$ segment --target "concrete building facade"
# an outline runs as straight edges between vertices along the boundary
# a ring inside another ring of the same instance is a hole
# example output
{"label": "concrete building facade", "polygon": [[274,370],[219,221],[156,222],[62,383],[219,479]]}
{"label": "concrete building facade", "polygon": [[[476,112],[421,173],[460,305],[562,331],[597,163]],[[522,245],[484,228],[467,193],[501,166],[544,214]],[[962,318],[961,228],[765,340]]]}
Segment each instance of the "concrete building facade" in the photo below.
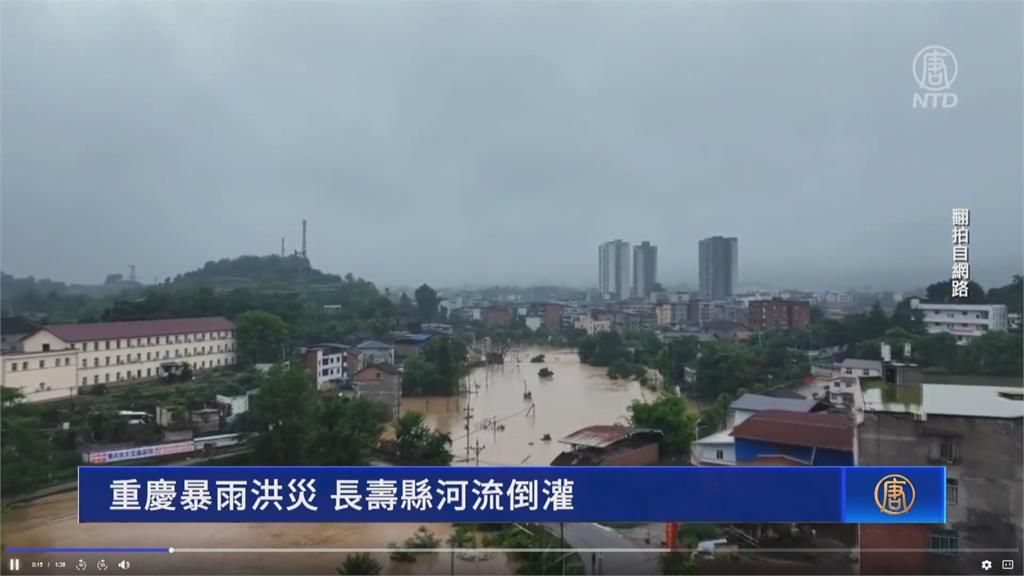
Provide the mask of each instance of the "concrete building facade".
{"label": "concrete building facade", "polygon": [[619,300],[625,298],[630,295],[630,244],[619,239],[599,245],[599,290],[604,297]]}
{"label": "concrete building facade", "polygon": [[699,275],[700,291],[702,299],[719,300],[726,299],[736,294],[738,278],[738,239],[734,237],[713,236],[699,241]]}
{"label": "concrete building facade", "polygon": [[769,300],[754,300],[749,303],[746,316],[747,324],[753,329],[759,331],[767,331],[794,328],[804,328],[810,325],[810,303],[804,301],[784,300],[780,298],[774,298]]}
{"label": "concrete building facade", "polygon": [[18,388],[31,401],[52,399],[76,395],[82,386],[144,380],[162,376],[172,367],[179,367],[186,362],[194,370],[205,370],[234,365],[236,361],[235,328],[233,322],[221,317],[52,325],[43,327],[21,340],[22,351],[5,353],[2,358],[3,386]]}
{"label": "concrete building facade", "polygon": [[959,344],[966,344],[973,339],[990,331],[1006,331],[1008,327],[1007,309],[1005,305],[953,304],[930,304],[915,298],[911,300],[911,308],[919,314],[928,333],[947,333],[955,336]]}
{"label": "concrete building facade", "polygon": [[632,278],[632,296],[639,298],[648,298],[655,288],[657,283],[657,247],[644,240],[641,244],[633,247]]}
{"label": "concrete building facade", "polygon": [[338,344],[326,343],[305,348],[302,350],[307,367],[314,378],[318,390],[328,389],[347,380],[350,374],[348,346]]}
{"label": "concrete building facade", "polygon": [[[1024,420],[1024,393],[1021,389],[974,385],[928,384],[896,386],[889,384],[864,390],[864,420],[858,431],[859,465],[897,466],[940,465],[947,468],[947,524],[862,525],[860,533],[862,574],[903,573],[958,574],[977,572],[982,560],[992,560],[998,569],[1001,559],[1012,559],[1018,568],[1022,560],[1020,552],[995,554],[970,551],[980,549],[1018,549],[1022,538],[1024,474],[1024,448],[1021,425]],[[894,544],[901,548],[924,549],[928,552],[900,554],[872,553],[871,548],[892,548]]]}

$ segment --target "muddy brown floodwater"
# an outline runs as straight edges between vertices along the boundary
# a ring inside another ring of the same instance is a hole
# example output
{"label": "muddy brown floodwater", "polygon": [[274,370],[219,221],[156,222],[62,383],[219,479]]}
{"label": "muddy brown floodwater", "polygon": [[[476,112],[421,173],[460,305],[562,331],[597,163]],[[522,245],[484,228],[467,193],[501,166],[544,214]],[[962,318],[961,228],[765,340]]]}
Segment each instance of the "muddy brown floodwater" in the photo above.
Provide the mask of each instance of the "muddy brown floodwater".
{"label": "muddy brown floodwater", "polygon": [[[636,383],[608,379],[603,369],[582,365],[573,350],[529,348],[510,351],[503,366],[475,368],[467,379],[470,385],[469,465],[476,464],[478,441],[480,465],[547,465],[564,447],[556,441],[583,426],[624,422],[631,401],[657,395]],[[399,543],[416,531],[417,524],[254,523],[248,524],[77,524],[77,492],[68,492],[24,503],[5,511],[1,538],[5,547],[165,547],[186,548],[385,548],[391,542]],[[31,561],[67,562],[67,570],[41,569],[30,572],[71,574],[80,557],[89,565],[84,574],[97,574],[96,564],[102,557],[109,565],[108,573],[123,572],[115,566],[125,558],[133,564],[128,574],[251,574],[333,574],[346,553],[286,553],[276,552],[218,553],[178,552],[174,554],[58,553],[22,555],[22,566],[31,566]],[[466,465],[466,396],[455,398],[407,398],[402,401],[402,411],[415,410],[426,413],[430,424],[452,435],[456,465]],[[386,574],[448,574],[451,570],[449,554],[439,553],[420,555],[415,563],[392,563],[386,553],[375,553]],[[456,559],[456,574],[500,574],[513,572],[507,558],[500,555],[482,559]],[[452,531],[451,524],[432,524],[429,529],[444,540]],[[555,373],[551,379],[541,379],[536,372],[544,365]],[[529,363],[531,357],[542,352],[547,357],[544,364]],[[533,398],[524,399],[524,383]],[[541,440],[548,433],[553,440]]]}

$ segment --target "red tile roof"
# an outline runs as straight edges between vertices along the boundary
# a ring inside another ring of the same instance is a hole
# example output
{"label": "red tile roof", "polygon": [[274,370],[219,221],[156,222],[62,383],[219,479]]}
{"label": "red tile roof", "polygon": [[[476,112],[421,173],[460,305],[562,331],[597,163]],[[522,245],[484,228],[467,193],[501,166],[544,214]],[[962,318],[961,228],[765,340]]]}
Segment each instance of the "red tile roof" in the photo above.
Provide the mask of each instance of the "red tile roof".
{"label": "red tile roof", "polygon": [[848,451],[852,451],[854,427],[852,421],[845,416],[819,413],[805,413],[774,410],[768,410],[754,414],[734,428],[732,435],[737,438],[770,442],[799,446],[805,446]]}
{"label": "red tile roof", "polygon": [[229,320],[222,317],[204,317],[200,318],[186,318],[116,322],[48,325],[43,328],[66,342],[73,342],[172,335],[201,332],[213,332],[235,330],[235,325]]}

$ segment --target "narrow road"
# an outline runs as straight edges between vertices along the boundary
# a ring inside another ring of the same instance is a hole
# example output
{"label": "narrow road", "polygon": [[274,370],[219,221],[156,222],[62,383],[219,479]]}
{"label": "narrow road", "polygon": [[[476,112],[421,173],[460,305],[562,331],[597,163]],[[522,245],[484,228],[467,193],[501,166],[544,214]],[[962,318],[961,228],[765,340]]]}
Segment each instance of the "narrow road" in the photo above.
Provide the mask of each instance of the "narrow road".
{"label": "narrow road", "polygon": [[[625,575],[656,574],[660,573],[659,552],[591,552],[587,549],[623,549],[630,548],[640,550],[635,544],[614,530],[595,523],[564,523],[564,537],[567,547],[576,548],[583,562],[587,574]],[[561,526],[557,523],[546,523],[542,527],[558,538]]]}

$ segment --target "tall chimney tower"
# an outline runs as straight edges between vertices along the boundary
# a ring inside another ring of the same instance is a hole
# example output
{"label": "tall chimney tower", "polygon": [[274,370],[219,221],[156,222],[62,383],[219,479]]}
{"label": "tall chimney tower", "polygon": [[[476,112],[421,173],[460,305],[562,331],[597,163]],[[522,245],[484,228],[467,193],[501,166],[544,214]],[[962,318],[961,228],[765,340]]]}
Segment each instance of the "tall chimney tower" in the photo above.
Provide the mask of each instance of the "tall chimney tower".
{"label": "tall chimney tower", "polygon": [[301,252],[303,257],[308,259],[307,254],[306,236],[307,226],[307,222],[304,218],[302,221],[302,250]]}
{"label": "tall chimney tower", "polygon": [[285,239],[283,236],[281,239],[281,249],[280,254],[283,259],[285,256]]}

